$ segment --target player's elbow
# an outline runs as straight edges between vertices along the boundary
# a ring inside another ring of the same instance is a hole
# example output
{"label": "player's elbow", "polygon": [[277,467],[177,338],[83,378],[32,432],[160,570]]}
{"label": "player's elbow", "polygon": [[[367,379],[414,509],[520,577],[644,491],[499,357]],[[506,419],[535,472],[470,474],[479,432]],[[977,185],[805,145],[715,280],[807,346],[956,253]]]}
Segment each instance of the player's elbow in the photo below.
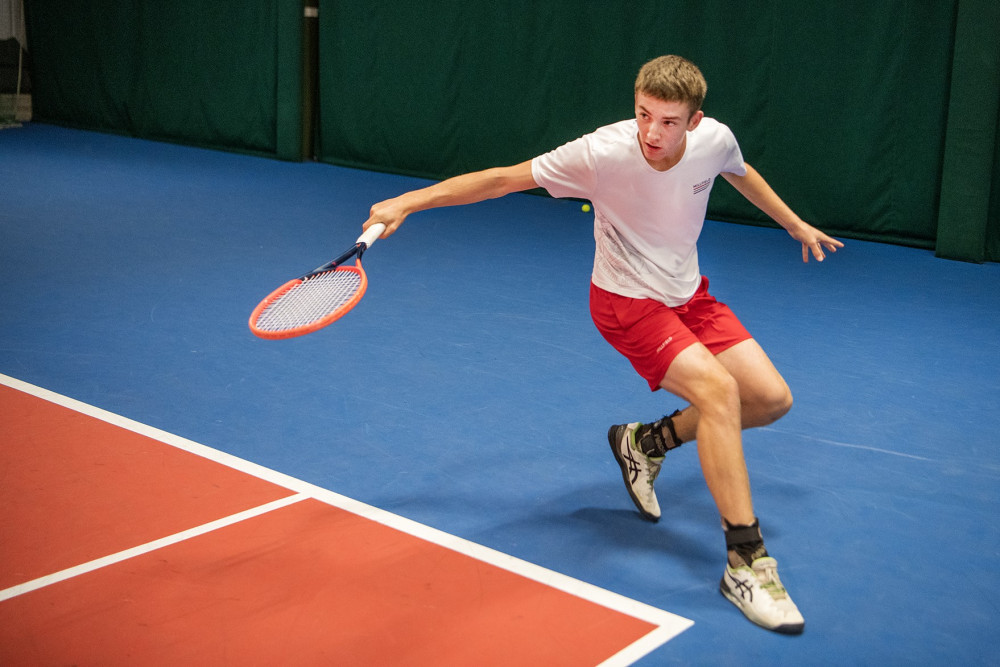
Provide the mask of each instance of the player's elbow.
{"label": "player's elbow", "polygon": [[534,179],[531,167],[531,160],[515,165],[491,170],[494,181],[495,197],[531,189],[538,187]]}

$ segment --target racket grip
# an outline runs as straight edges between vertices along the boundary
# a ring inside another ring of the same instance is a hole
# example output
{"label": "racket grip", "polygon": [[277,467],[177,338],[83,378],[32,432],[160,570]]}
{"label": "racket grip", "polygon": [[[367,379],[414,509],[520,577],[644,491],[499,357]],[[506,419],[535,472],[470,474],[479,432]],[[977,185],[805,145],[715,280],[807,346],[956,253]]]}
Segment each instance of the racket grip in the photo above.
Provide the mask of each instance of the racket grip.
{"label": "racket grip", "polygon": [[386,228],[383,223],[375,223],[362,233],[362,235],[357,239],[357,243],[364,243],[366,247],[370,247],[379,238]]}

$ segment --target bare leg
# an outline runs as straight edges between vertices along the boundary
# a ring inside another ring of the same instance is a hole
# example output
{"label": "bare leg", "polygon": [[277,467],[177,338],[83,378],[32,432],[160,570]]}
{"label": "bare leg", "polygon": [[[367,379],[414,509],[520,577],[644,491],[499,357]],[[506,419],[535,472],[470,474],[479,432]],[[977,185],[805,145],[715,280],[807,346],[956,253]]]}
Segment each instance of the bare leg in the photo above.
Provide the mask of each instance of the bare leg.
{"label": "bare leg", "polygon": [[695,344],[685,349],[675,358],[661,384],[663,388],[689,402],[698,412],[693,436],[698,440],[698,453],[704,477],[722,517],[733,524],[750,525],[755,519],[749,481],[742,449],[740,386],[724,365],[701,344]]}
{"label": "bare leg", "polygon": [[692,437],[698,441],[698,452],[703,474],[720,514],[726,523],[727,566],[720,585],[721,592],[753,622],[779,632],[802,633],[804,620],[778,579],[776,561],[767,554],[756,519],[742,446],[742,428],[770,423],[785,414],[791,405],[791,396],[785,383],[758,345],[752,341],[746,341],[715,357],[701,343],[688,347],[675,358],[661,384],[663,388],[690,402],[690,407],[672,420],[680,438]]}
{"label": "bare leg", "polygon": [[[722,352],[716,358],[736,381],[739,387],[741,411],[741,425],[743,429],[769,425],[788,412],[793,401],[789,388],[758,343],[751,339]],[[690,405],[673,418],[674,429],[681,441],[686,442],[697,439],[697,432],[700,414],[697,407]]]}

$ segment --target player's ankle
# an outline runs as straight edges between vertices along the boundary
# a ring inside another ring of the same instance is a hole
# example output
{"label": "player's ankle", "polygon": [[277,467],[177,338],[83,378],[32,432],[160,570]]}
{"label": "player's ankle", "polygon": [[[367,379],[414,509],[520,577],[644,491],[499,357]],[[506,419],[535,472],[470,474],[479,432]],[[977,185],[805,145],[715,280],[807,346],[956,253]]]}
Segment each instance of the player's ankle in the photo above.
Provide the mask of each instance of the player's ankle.
{"label": "player's ankle", "polygon": [[756,518],[751,525],[733,525],[723,518],[723,524],[726,540],[728,561],[731,567],[750,566],[755,560],[769,556],[763,541],[759,527],[759,522]]}
{"label": "player's ankle", "polygon": [[665,416],[658,421],[640,426],[636,431],[635,439],[641,451],[649,457],[663,457],[666,452],[683,444],[677,435],[672,418],[678,415],[680,411],[676,411],[670,415]]}

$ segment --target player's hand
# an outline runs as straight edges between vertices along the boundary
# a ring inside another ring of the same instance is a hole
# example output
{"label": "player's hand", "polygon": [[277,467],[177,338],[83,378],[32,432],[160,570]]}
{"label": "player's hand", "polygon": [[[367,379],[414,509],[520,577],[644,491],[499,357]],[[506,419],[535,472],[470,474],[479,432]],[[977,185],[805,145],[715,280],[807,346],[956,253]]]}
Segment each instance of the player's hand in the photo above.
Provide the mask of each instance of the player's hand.
{"label": "player's hand", "polygon": [[363,225],[363,229],[368,229],[372,224],[381,223],[385,225],[385,231],[381,234],[380,238],[385,239],[392,235],[404,221],[408,214],[398,201],[399,197],[374,204],[371,208],[369,218]]}
{"label": "player's hand", "polygon": [[822,262],[826,257],[824,249],[832,253],[845,245],[841,242],[804,222],[800,226],[788,232],[802,244],[802,261],[808,263],[810,252],[816,260]]}

